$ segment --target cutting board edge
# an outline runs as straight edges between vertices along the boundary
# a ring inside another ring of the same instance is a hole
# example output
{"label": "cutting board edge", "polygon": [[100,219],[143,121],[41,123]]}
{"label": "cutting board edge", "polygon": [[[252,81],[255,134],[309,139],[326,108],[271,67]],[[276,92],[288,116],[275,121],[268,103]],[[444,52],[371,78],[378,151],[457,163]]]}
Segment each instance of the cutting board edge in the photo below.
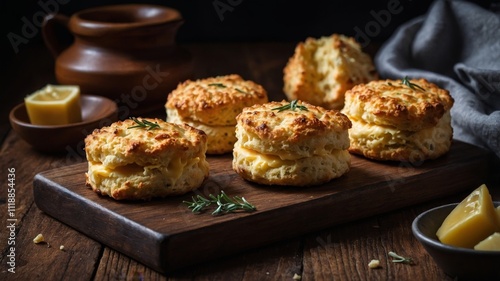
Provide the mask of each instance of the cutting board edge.
{"label": "cutting board edge", "polygon": [[[34,200],[37,207],[46,214],[58,220],[95,240],[100,242],[153,268],[158,269],[162,269],[162,251],[166,242],[170,238],[168,234],[160,233],[155,231],[110,210],[68,189],[49,179],[44,177],[42,173],[36,174],[33,180],[33,186]],[[116,240],[113,236],[102,235],[100,228],[108,227],[111,225],[118,225],[120,230],[129,234],[136,233],[132,236],[120,235],[125,239],[121,240]],[[55,200],[65,201],[65,207],[61,208],[56,204],[48,204],[49,200],[44,200],[45,196],[49,196]],[[68,216],[69,213],[82,211],[85,210],[89,213],[82,214],[82,219],[77,221]],[[135,248],[127,246],[124,250],[123,245],[137,245],[138,238],[147,242],[138,248]],[[59,212],[63,208],[67,212]],[[89,217],[93,219],[84,219]]]}

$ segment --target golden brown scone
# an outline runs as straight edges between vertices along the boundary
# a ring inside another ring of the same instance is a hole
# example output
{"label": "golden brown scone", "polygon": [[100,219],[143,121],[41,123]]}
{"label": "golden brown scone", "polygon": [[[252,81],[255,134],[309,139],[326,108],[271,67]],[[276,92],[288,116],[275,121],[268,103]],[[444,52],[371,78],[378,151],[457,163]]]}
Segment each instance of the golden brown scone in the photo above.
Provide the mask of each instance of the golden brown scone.
{"label": "golden brown scone", "polygon": [[336,110],[328,110],[305,102],[297,101],[290,102],[282,101],[252,106],[244,109],[237,117],[236,133],[238,140],[234,145],[233,154],[233,169],[244,178],[257,183],[269,185],[284,185],[303,186],[321,184],[329,181],[346,173],[350,167],[350,156],[347,150],[349,143],[348,130],[352,125],[347,117]]}
{"label": "golden brown scone", "polygon": [[268,101],[267,93],[262,86],[252,81],[244,80],[241,76],[234,74],[229,75],[214,77],[193,81],[189,80],[182,83],[169,95],[166,103],[167,121],[177,123],[186,123],[204,131],[208,136],[208,143],[207,154],[222,154],[232,151],[236,138],[234,133],[236,122],[236,116],[246,107],[256,104],[261,104]]}
{"label": "golden brown scone", "polygon": [[352,122],[352,127],[348,133],[351,140],[350,152],[362,155],[368,158],[380,160],[409,161],[413,162],[436,158],[446,153],[449,149],[453,135],[451,124],[450,110],[454,102],[448,91],[440,88],[436,85],[423,79],[404,79],[398,80],[385,80],[373,81],[366,84],[358,85],[346,92],[345,105],[342,112],[347,115]]}
{"label": "golden brown scone", "polygon": [[144,118],[136,118],[141,122],[147,121],[159,125],[155,128],[133,128],[139,124],[130,119],[115,122],[109,126],[94,130],[85,140],[85,150],[88,162],[88,171],[86,175],[86,184],[99,193],[120,200],[126,199],[133,200],[184,194],[199,187],[208,176],[209,172],[209,165],[205,157],[207,136],[204,132],[184,124],[175,124],[166,122],[160,119]]}
{"label": "golden brown scone", "polygon": [[342,109],[344,102],[344,95],[345,91],[358,84],[369,82],[378,78],[376,71],[370,56],[363,52],[360,45],[353,38],[338,34],[334,34],[328,37],[314,38],[307,38],[305,42],[301,42],[296,46],[294,54],[289,60],[284,70],[284,92],[289,100],[301,100],[330,109]]}

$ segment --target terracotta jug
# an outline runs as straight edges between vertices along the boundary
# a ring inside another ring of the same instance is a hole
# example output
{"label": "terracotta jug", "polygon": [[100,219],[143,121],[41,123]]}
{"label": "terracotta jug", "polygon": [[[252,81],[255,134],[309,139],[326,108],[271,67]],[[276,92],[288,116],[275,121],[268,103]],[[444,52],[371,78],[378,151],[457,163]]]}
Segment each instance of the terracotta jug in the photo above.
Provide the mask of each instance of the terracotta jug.
{"label": "terracotta jug", "polygon": [[[83,94],[101,95],[110,98],[118,103],[120,112],[119,117],[136,116],[155,109],[163,108],[169,92],[175,88],[177,84],[191,77],[192,72],[191,57],[188,51],[175,45],[175,37],[178,29],[184,21],[178,10],[161,6],[137,4],[126,4],[98,7],[84,10],[74,14],[70,17],[60,14],[51,14],[46,17],[42,29],[44,41],[55,58],[55,76],[59,84],[79,85]],[[68,30],[74,39],[71,43],[65,44],[59,35],[60,25]]]}

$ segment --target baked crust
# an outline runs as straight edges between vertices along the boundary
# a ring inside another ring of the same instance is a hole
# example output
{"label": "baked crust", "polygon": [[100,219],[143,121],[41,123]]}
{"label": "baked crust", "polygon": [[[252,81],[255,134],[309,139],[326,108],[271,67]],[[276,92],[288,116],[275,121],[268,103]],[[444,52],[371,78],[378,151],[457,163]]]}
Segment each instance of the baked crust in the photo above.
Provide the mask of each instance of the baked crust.
{"label": "baked crust", "polygon": [[301,109],[279,111],[278,108],[290,105],[292,103],[284,100],[280,102],[274,101],[245,108],[236,118],[239,126],[243,126],[244,130],[258,136],[262,140],[283,142],[284,141],[289,143],[298,142],[305,138],[320,137],[333,132],[341,132],[345,131],[351,127],[351,122],[345,115],[336,110],[329,110],[301,101],[297,101],[297,106],[304,106],[308,110],[299,110]]}
{"label": "baked crust", "polygon": [[256,104],[264,103],[268,101],[267,92],[262,86],[252,81],[245,80],[240,76],[236,74],[231,75],[212,77],[195,81],[189,80],[179,84],[177,88],[169,94],[167,99],[166,108],[176,110],[181,119],[194,121],[203,123],[210,126],[224,126],[236,124],[235,117],[241,112],[243,108]]}
{"label": "baked crust", "polygon": [[363,52],[360,45],[353,38],[338,34],[334,34],[328,37],[314,38],[307,38],[304,42],[300,42],[296,47],[293,55],[289,60],[284,69],[284,92],[289,100],[301,100],[330,109],[342,109],[344,102],[344,94],[346,90],[350,89],[355,85],[368,82],[378,78],[376,71],[370,56]]}
{"label": "baked crust", "polygon": [[345,101],[345,105],[342,112],[347,115],[350,119],[363,120],[368,123],[372,124],[395,127],[400,130],[413,131],[417,131],[435,126],[446,112],[450,110],[454,102],[448,91],[440,88],[436,85],[424,79],[412,79],[408,80],[413,86],[404,85],[402,80],[380,80],[358,85],[346,92]]}
{"label": "baked crust", "polygon": [[109,126],[95,130],[85,138],[85,150],[90,169],[86,174],[86,183],[95,191],[118,200],[127,199],[148,199],[155,197],[183,194],[199,187],[208,176],[209,166],[205,156],[207,136],[203,131],[194,128],[185,124],[175,124],[166,122],[160,119],[146,118],[138,118],[141,122],[147,121],[158,124],[158,128],[151,129],[143,128],[131,128],[138,124],[130,119],[115,122]]}

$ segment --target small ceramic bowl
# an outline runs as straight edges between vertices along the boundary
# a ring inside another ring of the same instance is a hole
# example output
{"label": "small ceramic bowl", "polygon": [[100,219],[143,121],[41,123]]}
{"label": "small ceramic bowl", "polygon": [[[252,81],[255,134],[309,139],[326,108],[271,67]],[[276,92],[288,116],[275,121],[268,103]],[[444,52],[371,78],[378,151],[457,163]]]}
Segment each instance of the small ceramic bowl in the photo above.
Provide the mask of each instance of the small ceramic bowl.
{"label": "small ceramic bowl", "polygon": [[[438,240],[436,233],[444,220],[448,215],[458,204],[450,204],[431,209],[424,212],[415,218],[412,224],[412,230],[414,235],[419,241],[430,255],[438,266],[448,275],[459,280],[500,280],[500,251],[481,251],[445,245]],[[500,202],[494,202],[496,206],[500,205]]]}
{"label": "small ceramic bowl", "polygon": [[106,97],[87,95],[81,95],[82,122],[75,123],[64,125],[34,125],[30,123],[25,104],[23,103],[16,106],[12,109],[9,115],[10,123],[12,127],[20,136],[24,140],[36,149],[45,152],[61,152],[66,150],[68,146],[73,147],[82,142],[84,138],[96,128],[108,125],[118,120],[118,109],[116,103]]}

